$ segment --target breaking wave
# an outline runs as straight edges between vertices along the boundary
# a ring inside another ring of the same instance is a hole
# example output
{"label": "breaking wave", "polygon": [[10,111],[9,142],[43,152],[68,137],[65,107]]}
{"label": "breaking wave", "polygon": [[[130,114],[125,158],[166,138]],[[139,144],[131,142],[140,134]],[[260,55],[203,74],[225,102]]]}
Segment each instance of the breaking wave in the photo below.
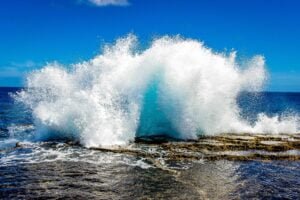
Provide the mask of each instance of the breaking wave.
{"label": "breaking wave", "polygon": [[67,68],[57,63],[51,63],[40,70],[34,71],[28,76],[26,88],[14,97],[30,108],[34,117],[39,139],[72,139],[80,141],[84,146],[115,145],[127,144],[137,136],[142,136],[162,134],[183,139],[193,139],[202,134],[210,135],[224,133],[292,133],[299,132],[299,118],[295,116],[274,116],[270,117],[262,113],[258,114],[256,122],[250,123],[240,115],[240,109],[236,101],[239,94],[244,91],[260,91],[266,79],[266,72],[264,58],[258,55],[243,62],[237,62],[236,53],[219,53],[208,48],[200,41],[175,37],[164,37],[156,39],[152,42],[149,48],[142,50],[138,48],[137,39],[133,34],[126,37],[118,39],[114,45],[106,45],[103,49],[103,53],[87,61],[72,65]]}

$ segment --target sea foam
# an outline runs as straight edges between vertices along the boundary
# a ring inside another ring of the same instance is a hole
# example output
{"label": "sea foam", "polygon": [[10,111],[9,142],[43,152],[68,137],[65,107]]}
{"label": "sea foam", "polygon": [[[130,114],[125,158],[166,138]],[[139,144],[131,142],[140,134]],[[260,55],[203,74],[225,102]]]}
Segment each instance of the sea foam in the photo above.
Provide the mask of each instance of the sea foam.
{"label": "sea foam", "polygon": [[255,123],[251,123],[240,116],[240,109],[236,101],[239,94],[244,91],[260,91],[267,77],[264,58],[258,55],[243,62],[236,62],[236,52],[226,53],[219,53],[208,48],[200,41],[178,37],[163,37],[154,40],[148,48],[142,50],[138,48],[136,35],[129,35],[117,40],[115,44],[107,45],[103,48],[103,53],[90,60],[66,67],[57,63],[51,63],[40,70],[34,71],[27,77],[27,87],[16,95],[16,99],[24,103],[33,113],[39,139],[72,139],[80,141],[84,146],[122,145],[127,144],[137,136],[143,136],[161,134],[183,139],[194,139],[201,134],[211,135],[223,133],[292,133],[299,132],[299,118],[295,116],[281,117],[277,116],[269,117],[265,114],[260,113]]}

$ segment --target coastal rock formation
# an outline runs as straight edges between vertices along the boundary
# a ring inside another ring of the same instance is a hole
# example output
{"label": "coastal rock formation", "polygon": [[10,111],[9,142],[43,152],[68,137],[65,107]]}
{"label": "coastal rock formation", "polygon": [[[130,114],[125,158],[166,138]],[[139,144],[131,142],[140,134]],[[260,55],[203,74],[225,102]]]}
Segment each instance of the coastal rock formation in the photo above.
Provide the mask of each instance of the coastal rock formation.
{"label": "coastal rock formation", "polygon": [[112,148],[98,147],[89,148],[91,149],[100,151],[134,155],[148,159],[161,159],[174,161],[197,160],[205,159],[208,160],[218,160],[222,159],[231,160],[238,160],[242,161],[251,160],[300,160],[300,134],[292,134],[294,135],[286,134],[275,135],[257,134],[256,135],[250,134],[225,134],[217,136],[205,136],[201,137],[197,140],[191,141],[174,141],[166,140],[162,137],[142,138],[137,138],[135,143],[125,147],[117,146]]}

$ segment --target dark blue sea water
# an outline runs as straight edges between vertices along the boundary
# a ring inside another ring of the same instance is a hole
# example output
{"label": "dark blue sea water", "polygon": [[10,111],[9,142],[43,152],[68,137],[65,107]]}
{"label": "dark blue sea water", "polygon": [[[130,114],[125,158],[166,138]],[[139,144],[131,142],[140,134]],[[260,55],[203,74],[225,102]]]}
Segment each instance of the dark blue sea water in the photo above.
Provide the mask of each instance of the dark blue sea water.
{"label": "dark blue sea water", "polygon": [[237,101],[241,109],[241,115],[245,118],[254,121],[259,113],[265,113],[269,116],[272,116],[280,114],[295,114],[300,113],[300,93],[294,92],[265,92],[251,93],[243,93],[238,97]]}
{"label": "dark blue sea water", "polygon": [[[51,143],[35,140],[36,128],[31,112],[21,104],[15,102],[10,95],[16,92],[22,88],[0,88],[0,199],[60,198],[117,199],[244,199],[252,198],[261,199],[300,199],[300,161],[271,161],[267,162],[257,161],[230,161],[226,160],[190,162],[178,164],[177,173],[173,174],[168,171],[157,168],[146,162],[142,158],[133,156],[93,151],[80,146],[65,145],[63,141],[51,141]],[[283,114],[295,116],[300,113],[300,93],[268,92],[244,93],[239,96],[237,101],[241,110],[240,115],[253,123],[257,120],[257,114],[264,113],[270,117]],[[15,148],[17,142],[21,142],[23,147]]]}

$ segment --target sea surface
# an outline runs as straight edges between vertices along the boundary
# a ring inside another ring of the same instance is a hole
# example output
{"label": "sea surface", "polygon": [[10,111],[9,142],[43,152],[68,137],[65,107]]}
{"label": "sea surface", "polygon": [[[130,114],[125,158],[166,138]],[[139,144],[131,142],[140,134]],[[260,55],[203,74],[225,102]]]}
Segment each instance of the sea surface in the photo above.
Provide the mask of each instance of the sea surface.
{"label": "sea surface", "polygon": [[[103,151],[88,148],[73,141],[58,138],[44,139],[37,137],[37,125],[31,111],[23,105],[13,100],[12,95],[23,88],[0,88],[0,199],[31,199],[38,198],[43,199],[47,198],[52,199],[300,199],[300,161],[284,160],[266,160],[253,159],[244,161],[223,159],[210,160],[205,158],[194,160],[178,160],[172,161],[166,160],[162,157],[155,159],[155,162],[150,162],[143,156],[119,152]],[[264,113],[271,118],[281,112],[296,115],[300,112],[300,93],[267,92],[253,93],[241,93],[237,99],[242,118],[246,119],[251,123],[255,123],[258,113]],[[140,147],[140,151],[155,152],[159,155],[164,153],[159,144],[152,148],[148,146],[146,150]],[[176,142],[180,142],[177,137]]]}

